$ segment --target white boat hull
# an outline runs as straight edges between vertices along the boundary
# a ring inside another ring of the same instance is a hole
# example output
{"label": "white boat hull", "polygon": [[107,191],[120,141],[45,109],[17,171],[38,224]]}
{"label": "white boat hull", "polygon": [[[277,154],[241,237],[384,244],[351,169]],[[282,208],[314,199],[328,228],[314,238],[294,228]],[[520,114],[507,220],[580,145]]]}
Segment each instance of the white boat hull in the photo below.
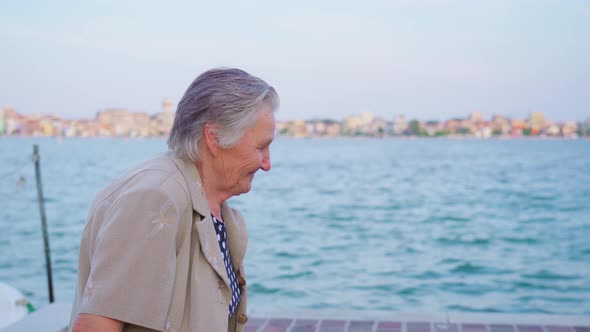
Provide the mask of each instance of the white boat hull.
{"label": "white boat hull", "polygon": [[4,283],[0,283],[0,329],[13,323],[25,317],[28,313],[27,304],[28,302],[22,293],[16,289]]}

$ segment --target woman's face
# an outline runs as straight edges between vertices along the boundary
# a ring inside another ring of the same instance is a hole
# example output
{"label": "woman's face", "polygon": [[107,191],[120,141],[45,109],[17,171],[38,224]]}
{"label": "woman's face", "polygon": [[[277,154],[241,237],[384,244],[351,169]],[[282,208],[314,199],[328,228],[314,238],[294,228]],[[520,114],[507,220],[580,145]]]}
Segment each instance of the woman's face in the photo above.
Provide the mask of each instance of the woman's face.
{"label": "woman's face", "polygon": [[220,150],[220,167],[222,171],[221,177],[223,178],[224,189],[229,191],[233,195],[239,195],[250,191],[255,172],[261,169],[265,171],[269,171],[271,167],[269,147],[274,138],[275,130],[275,124],[274,113],[269,105],[263,104],[263,108],[258,115],[255,125],[246,131],[241,140],[232,148]]}

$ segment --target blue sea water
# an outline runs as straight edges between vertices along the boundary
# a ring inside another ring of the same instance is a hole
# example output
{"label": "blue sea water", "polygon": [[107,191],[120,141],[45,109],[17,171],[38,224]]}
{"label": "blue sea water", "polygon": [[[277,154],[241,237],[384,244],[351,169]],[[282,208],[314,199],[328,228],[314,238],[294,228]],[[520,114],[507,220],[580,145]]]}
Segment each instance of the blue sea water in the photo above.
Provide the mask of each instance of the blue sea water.
{"label": "blue sea water", "polygon": [[[303,140],[277,139],[271,149],[273,168],[269,173],[257,173],[251,193],[230,199],[231,203],[243,212],[250,230],[246,267],[249,284],[249,306],[258,312],[306,309],[354,310],[385,310],[426,313],[449,311],[477,312],[590,314],[590,140],[483,140],[317,139]],[[40,144],[42,173],[50,238],[56,298],[62,302],[71,302],[74,294],[79,240],[92,199],[102,186],[137,163],[167,149],[164,139],[68,139],[0,138],[0,280],[20,289],[39,307],[48,301],[42,239],[32,156],[33,144]]]}

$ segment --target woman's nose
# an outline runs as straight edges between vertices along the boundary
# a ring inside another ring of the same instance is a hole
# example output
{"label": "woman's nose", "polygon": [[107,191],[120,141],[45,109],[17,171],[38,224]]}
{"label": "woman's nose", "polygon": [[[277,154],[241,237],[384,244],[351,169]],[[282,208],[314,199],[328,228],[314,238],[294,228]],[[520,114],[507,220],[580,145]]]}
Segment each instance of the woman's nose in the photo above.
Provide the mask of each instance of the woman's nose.
{"label": "woman's nose", "polygon": [[268,150],[264,153],[261,165],[261,169],[265,171],[269,171],[271,168],[270,153]]}

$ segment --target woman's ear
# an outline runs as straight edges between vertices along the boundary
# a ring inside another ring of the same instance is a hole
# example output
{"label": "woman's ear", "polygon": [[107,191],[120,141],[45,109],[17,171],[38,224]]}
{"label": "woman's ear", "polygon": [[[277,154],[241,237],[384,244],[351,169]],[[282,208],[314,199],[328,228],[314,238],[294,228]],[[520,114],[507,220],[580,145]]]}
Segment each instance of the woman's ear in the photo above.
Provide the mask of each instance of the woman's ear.
{"label": "woman's ear", "polygon": [[205,125],[203,136],[206,145],[209,151],[213,156],[217,156],[219,152],[220,148],[218,139],[215,133],[215,126],[209,123]]}

